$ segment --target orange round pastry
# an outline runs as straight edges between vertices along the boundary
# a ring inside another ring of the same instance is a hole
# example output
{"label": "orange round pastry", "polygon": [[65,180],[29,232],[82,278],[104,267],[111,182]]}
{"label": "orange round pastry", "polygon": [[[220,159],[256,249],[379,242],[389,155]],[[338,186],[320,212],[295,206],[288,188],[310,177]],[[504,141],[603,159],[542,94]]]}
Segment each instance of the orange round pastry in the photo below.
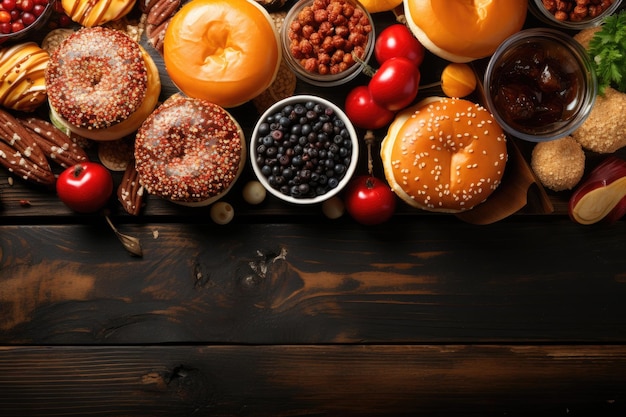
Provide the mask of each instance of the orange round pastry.
{"label": "orange round pastry", "polygon": [[192,0],[180,9],[173,17],[168,25],[164,39],[163,55],[166,70],[172,80],[182,92],[191,97],[203,99],[227,108],[238,106],[256,97],[268,88],[276,77],[282,57],[278,34],[269,13],[255,1],[245,0]]}
{"label": "orange round pastry", "polygon": [[135,4],[135,0],[62,0],[61,3],[66,14],[75,22],[85,27],[91,27],[101,25],[105,23],[117,20],[128,14],[133,8]]}
{"label": "orange round pastry", "polygon": [[135,162],[140,182],[150,194],[156,195],[182,205],[195,206],[202,206],[210,204],[219,199],[230,190],[244,168],[246,159],[246,148],[243,131],[234,118],[222,107],[204,100],[187,97],[181,94],[175,94],[169,98],[148,117],[137,132],[135,143]]}
{"label": "orange round pastry", "polygon": [[385,176],[393,191],[410,206],[429,211],[454,213],[469,210],[485,200],[500,185],[508,157],[505,134],[487,109],[468,100],[435,97],[423,101],[400,112],[390,126],[381,144],[381,155]]}
{"label": "orange round pastry", "polygon": [[528,0],[508,0],[504,1],[482,0],[475,1],[459,0],[442,1],[438,0],[404,0],[404,8],[407,25],[422,44],[434,54],[444,59],[454,62],[468,62],[491,55],[506,38],[522,29],[527,16]]}
{"label": "orange round pastry", "polygon": [[83,137],[95,140],[115,140],[134,132],[151,112],[157,104],[160,92],[160,80],[157,68],[152,59],[142,47],[123,32],[102,27],[81,28],[62,42],[52,53],[45,74],[51,118],[56,124]]}
{"label": "orange round pastry", "polygon": [[49,60],[49,53],[33,42],[27,42],[0,49],[0,105],[10,109],[29,112],[34,110],[47,100],[44,72]]}

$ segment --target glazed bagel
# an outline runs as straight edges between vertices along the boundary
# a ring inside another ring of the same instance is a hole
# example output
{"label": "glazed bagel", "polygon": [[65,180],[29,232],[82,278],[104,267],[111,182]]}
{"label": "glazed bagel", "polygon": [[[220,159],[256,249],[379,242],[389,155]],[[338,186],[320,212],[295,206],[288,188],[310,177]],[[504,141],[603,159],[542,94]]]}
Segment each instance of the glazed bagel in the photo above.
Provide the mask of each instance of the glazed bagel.
{"label": "glazed bagel", "polygon": [[169,98],[152,113],[141,126],[136,135],[134,156],[140,182],[150,194],[159,196],[178,204],[190,206],[204,206],[212,203],[227,193],[234,184],[244,167],[246,159],[246,148],[243,131],[235,119],[222,107],[204,100],[186,97],[181,94],[175,94]]}
{"label": "glazed bagel", "polygon": [[95,140],[115,140],[134,132],[155,107],[159,97],[161,84],[157,68],[152,59],[141,46],[121,31],[101,27],[81,28],[65,40],[53,51],[45,75],[52,120],[57,124],[81,136]]}
{"label": "glazed bagel", "polygon": [[235,107],[255,98],[269,87],[276,77],[282,57],[278,33],[268,12],[254,0],[193,0],[185,5],[176,13],[168,24],[164,39],[163,54],[166,71],[176,86],[188,96],[206,100],[226,108]]}
{"label": "glazed bagel", "polygon": [[49,60],[49,54],[33,42],[27,42],[0,49],[0,97],[0,105],[6,108],[21,111],[31,112],[45,102],[47,97],[44,72]]}
{"label": "glazed bagel", "polygon": [[135,4],[135,0],[62,0],[62,6],[66,14],[75,22],[85,27],[90,27],[102,25],[105,23],[117,20],[128,14],[133,8]]}
{"label": "glazed bagel", "polygon": [[519,31],[523,26],[526,19],[528,4],[527,0],[508,0],[504,1],[482,0],[478,1],[456,0],[443,1],[439,0],[403,0],[404,8],[407,25],[422,44],[432,53],[444,59],[454,62],[468,62],[491,55],[506,38]]}
{"label": "glazed bagel", "polygon": [[467,100],[435,97],[423,101],[400,112],[390,126],[381,144],[381,155],[385,176],[393,191],[410,206],[429,211],[454,213],[469,210],[485,200],[500,184],[507,160],[506,136],[487,109]]}

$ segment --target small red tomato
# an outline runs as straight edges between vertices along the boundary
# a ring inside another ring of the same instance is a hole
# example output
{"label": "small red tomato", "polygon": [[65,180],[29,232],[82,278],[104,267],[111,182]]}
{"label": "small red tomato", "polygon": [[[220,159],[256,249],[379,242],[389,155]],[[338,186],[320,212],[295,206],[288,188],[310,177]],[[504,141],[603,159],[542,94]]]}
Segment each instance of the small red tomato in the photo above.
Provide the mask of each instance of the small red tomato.
{"label": "small red tomato", "polygon": [[409,59],[418,68],[423,61],[425,54],[425,48],[413,34],[407,26],[403,24],[393,24],[382,31],[378,36],[375,43],[374,51],[375,57],[379,64],[383,63],[387,60],[394,57],[404,57]]}
{"label": "small red tomato", "polygon": [[362,85],[356,87],[350,91],[346,97],[344,108],[347,116],[354,125],[363,129],[370,129],[375,130],[383,127],[390,123],[393,118],[395,113],[379,105],[373,100],[370,92],[367,86]]}
{"label": "small red tomato", "polygon": [[59,176],[56,183],[56,187],[57,193],[61,201],[74,211],[82,213],[89,213],[97,211],[104,206],[112,195],[113,187],[113,182],[111,174],[103,165],[93,162],[84,162],[65,169]]}
{"label": "small red tomato", "polygon": [[409,59],[401,57],[396,57],[385,61],[372,77],[368,85],[372,97],[375,102],[391,111],[397,111],[406,107],[413,102],[417,95],[419,89],[420,75],[420,71]]}
{"label": "small red tomato", "polygon": [[396,204],[396,199],[395,195],[388,185],[382,180],[373,176],[367,175],[353,178],[347,186],[344,192],[344,202],[346,211],[358,222],[365,225],[373,225],[382,223],[390,219],[395,212]]}

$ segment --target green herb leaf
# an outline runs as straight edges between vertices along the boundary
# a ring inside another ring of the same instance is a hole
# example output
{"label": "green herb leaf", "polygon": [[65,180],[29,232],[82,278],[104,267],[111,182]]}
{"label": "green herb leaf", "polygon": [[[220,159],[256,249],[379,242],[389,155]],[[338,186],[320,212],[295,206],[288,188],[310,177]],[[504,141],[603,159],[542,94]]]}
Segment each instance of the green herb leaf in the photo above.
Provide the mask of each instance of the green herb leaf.
{"label": "green herb leaf", "polygon": [[606,18],[600,30],[596,32],[590,41],[588,51],[593,61],[593,65],[598,79],[599,93],[603,94],[607,87],[612,86],[622,92],[626,92],[626,11],[622,11]]}

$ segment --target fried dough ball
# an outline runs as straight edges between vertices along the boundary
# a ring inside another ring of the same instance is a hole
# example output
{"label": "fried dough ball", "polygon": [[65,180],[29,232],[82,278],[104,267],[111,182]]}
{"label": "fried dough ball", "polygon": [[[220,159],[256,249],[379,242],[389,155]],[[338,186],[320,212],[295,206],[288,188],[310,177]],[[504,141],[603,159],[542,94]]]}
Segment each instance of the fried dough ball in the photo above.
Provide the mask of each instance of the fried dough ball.
{"label": "fried dough ball", "polygon": [[538,143],[533,150],[531,158],[531,167],[541,182],[545,187],[555,191],[559,191],[570,190],[578,184],[584,174],[585,164],[585,154],[580,144],[574,140],[570,135],[563,138],[551,141]]}
{"label": "fried dough ball", "polygon": [[589,44],[595,33],[601,29],[601,26],[584,29],[574,35],[574,39],[579,43],[586,49],[588,50]]}
{"label": "fried dough ball", "polygon": [[602,154],[612,153],[625,146],[626,146],[626,120],[624,117],[626,110],[626,94],[620,92],[610,87],[607,87],[604,96],[600,95],[598,96],[589,116],[585,121],[572,135],[585,149]]}

